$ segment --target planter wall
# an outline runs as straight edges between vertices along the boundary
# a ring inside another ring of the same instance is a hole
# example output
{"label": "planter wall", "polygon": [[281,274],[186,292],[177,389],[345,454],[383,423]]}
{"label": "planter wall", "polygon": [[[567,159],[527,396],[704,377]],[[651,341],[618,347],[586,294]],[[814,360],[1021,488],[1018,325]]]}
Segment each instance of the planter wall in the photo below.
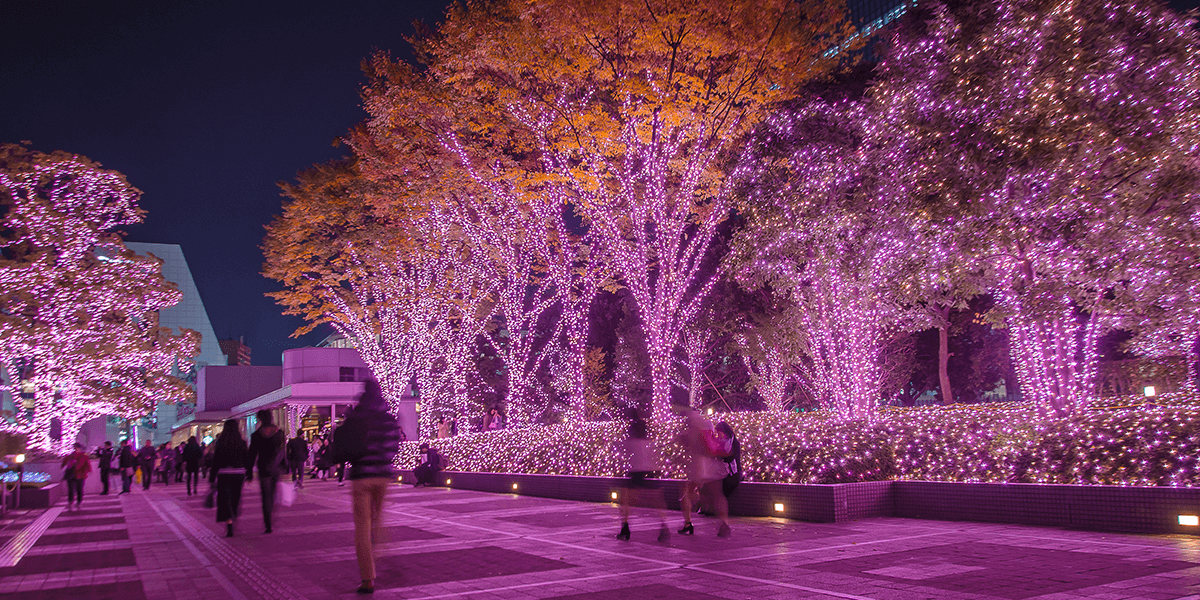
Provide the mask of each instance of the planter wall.
{"label": "planter wall", "polygon": [[[771,516],[817,522],[838,522],[875,517],[896,517],[1024,524],[1106,531],[1200,534],[1200,526],[1179,525],[1179,515],[1200,515],[1200,488],[1185,488],[929,482],[921,481],[880,481],[829,485],[742,482],[730,499],[730,514],[745,516]],[[438,474],[436,484],[462,489],[592,502],[613,502],[612,493],[623,493],[623,478],[464,472],[449,471]],[[677,480],[660,480],[669,509],[678,509],[682,482]],[[401,480],[412,483],[411,471],[404,471]]]}

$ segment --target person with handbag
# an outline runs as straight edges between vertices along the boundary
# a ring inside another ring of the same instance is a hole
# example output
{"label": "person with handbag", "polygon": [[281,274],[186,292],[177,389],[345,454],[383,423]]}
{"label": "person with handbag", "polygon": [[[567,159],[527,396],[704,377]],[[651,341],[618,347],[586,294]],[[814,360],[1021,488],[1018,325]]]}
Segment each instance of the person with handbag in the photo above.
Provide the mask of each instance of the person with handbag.
{"label": "person with handbag", "polygon": [[63,458],[61,464],[64,469],[64,479],[67,485],[67,509],[74,502],[77,509],[81,507],[84,483],[91,470],[91,466],[88,455],[83,450],[83,444],[75,443],[73,452]]}
{"label": "person with handbag", "polygon": [[272,533],[273,514],[277,489],[284,456],[285,435],[273,422],[272,412],[266,409],[257,411],[256,416],[259,426],[252,435],[246,459],[245,477],[247,482],[253,481],[253,468],[257,464],[259,477],[265,533]]}
{"label": "person with handbag", "polygon": [[247,447],[236,420],[230,419],[224,422],[222,432],[214,443],[213,461],[210,471],[210,483],[214,486],[205,502],[206,506],[210,503],[209,499],[215,494],[215,501],[217,508],[217,521],[226,523],[227,529],[226,537],[233,537],[234,523],[239,512],[242,489],[246,479],[245,469],[248,463],[246,459]]}
{"label": "person with handbag", "polygon": [[400,428],[394,416],[390,414],[378,382],[372,378],[365,382],[365,390],[357,405],[347,413],[343,424],[335,430],[333,440],[328,452],[332,463],[350,462],[349,476],[352,486],[351,494],[355,527],[355,545],[361,580],[357,593],[369,594],[374,592],[376,575],[373,546],[380,525],[382,508],[387,488],[395,482],[393,462],[400,446]]}

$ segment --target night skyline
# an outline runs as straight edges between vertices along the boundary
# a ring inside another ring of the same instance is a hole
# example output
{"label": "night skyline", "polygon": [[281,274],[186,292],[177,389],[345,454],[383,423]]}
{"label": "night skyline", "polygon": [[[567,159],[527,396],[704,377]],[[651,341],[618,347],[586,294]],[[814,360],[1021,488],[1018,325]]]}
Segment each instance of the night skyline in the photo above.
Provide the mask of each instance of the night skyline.
{"label": "night skyline", "polygon": [[[331,143],[365,117],[357,95],[363,80],[358,63],[376,48],[405,58],[414,19],[437,22],[445,2],[290,3],[273,6],[212,3],[186,6],[144,2],[97,5],[91,3],[6,1],[6,22],[16,25],[0,44],[0,77],[8,89],[0,115],[0,142],[30,141],[38,151],[62,150],[84,155],[124,174],[143,194],[144,223],[126,228],[128,241],[181,244],[218,338],[245,338],[257,364],[278,364],[283,349],[313,344],[332,331],[324,327],[297,340],[287,338],[303,321],[281,315],[281,308],[263,294],[280,288],[260,275],[263,228],[282,207],[276,182],[292,180],[298,170],[348,154],[348,149]],[[1198,7],[1200,0],[1176,0],[1170,4],[1181,11]]]}

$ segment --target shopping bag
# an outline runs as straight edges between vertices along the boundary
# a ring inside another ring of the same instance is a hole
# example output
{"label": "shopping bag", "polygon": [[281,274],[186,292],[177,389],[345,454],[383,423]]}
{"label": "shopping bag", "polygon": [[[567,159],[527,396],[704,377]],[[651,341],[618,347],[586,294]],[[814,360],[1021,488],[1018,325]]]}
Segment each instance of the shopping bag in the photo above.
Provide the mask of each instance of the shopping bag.
{"label": "shopping bag", "polygon": [[288,507],[292,506],[294,504],[296,496],[296,491],[293,485],[289,482],[279,481],[276,487],[276,504]]}

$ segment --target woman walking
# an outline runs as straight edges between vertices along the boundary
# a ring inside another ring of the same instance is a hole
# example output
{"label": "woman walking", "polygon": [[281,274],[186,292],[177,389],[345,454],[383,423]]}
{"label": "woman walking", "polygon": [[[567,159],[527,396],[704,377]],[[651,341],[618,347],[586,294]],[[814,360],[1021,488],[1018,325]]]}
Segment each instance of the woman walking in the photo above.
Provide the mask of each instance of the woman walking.
{"label": "woman walking", "polygon": [[658,459],[647,432],[646,424],[636,408],[628,408],[624,414],[629,423],[628,435],[624,445],[630,460],[627,483],[620,502],[621,529],[616,538],[629,541],[631,534],[629,524],[629,508],[637,499],[641,505],[650,504],[655,510],[661,523],[658,542],[669,542],[670,535],[664,514],[665,504],[661,491],[656,484],[648,480],[658,468]]}
{"label": "woman walking", "polygon": [[718,537],[728,537],[732,534],[728,522],[728,506],[720,485],[727,472],[727,467],[719,457],[725,455],[718,450],[720,446],[713,425],[697,411],[689,407],[686,413],[687,424],[678,439],[690,458],[681,506],[684,517],[684,526],[679,530],[680,534],[693,535],[694,529],[691,519],[693,504],[702,495],[713,508],[721,522],[718,532]]}
{"label": "woman walking", "polygon": [[239,511],[242,488],[246,478],[246,459],[247,445],[241,434],[237,420],[225,420],[222,432],[214,443],[213,462],[210,472],[210,481],[216,488],[217,521],[227,523],[226,537],[233,537],[234,523]]}

